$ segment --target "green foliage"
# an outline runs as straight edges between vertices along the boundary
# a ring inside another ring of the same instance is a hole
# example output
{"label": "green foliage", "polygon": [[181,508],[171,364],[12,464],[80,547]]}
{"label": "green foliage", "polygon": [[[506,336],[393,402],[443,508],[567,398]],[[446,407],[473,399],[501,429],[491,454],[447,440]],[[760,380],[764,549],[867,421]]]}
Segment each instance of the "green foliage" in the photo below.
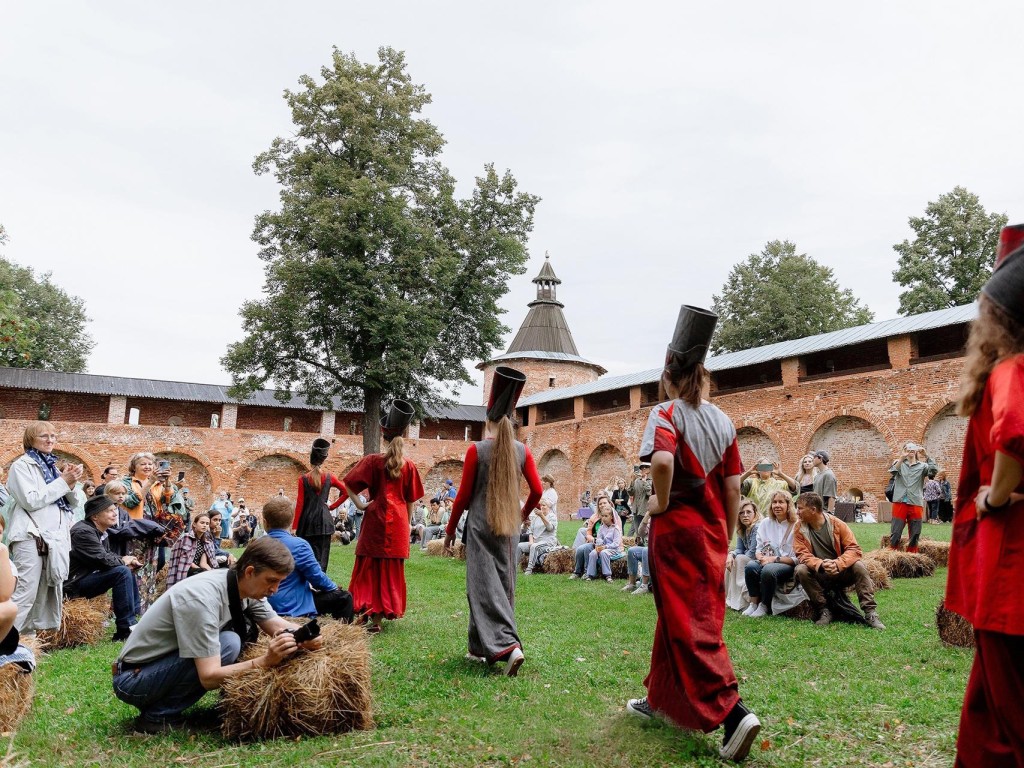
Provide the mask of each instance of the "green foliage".
{"label": "green foliage", "polygon": [[[216,731],[185,731],[163,736],[137,736],[129,731],[135,711],[112,696],[109,669],[121,646],[107,642],[93,647],[49,653],[40,661],[34,707],[13,741],[14,755],[36,766],[339,766],[561,766],[568,768],[699,765],[728,766],[716,756],[722,733],[691,734],[661,722],[641,723],[624,713],[625,699],[643,695],[656,619],[653,598],[623,595],[620,581],[585,583],[540,574],[517,580],[516,617],[527,658],[518,678],[512,680],[462,658],[466,650],[467,611],[464,562],[421,555],[415,547],[407,566],[408,614],[371,639],[375,730],[339,736],[242,744],[226,743]],[[822,629],[809,622],[775,617],[751,620],[728,610],[723,634],[745,699],[764,725],[745,767],[768,768],[952,765],[961,702],[973,653],[942,646],[936,633],[934,611],[944,592],[945,568],[931,578],[894,580],[893,588],[876,594],[886,632],[839,624]],[[329,574],[340,584],[347,584],[355,548],[334,546]],[[864,549],[873,549],[890,526],[859,524],[853,528]],[[210,692],[193,711],[193,724],[215,724],[217,695]],[[558,527],[561,540],[571,542],[575,526],[563,521]],[[948,540],[951,526],[929,526],[927,534]]]}
{"label": "green foliage", "polygon": [[[87,355],[95,344],[84,329],[88,320],[82,299],[70,295],[50,281],[50,272],[36,277],[31,268],[24,268],[0,257],[0,366],[78,372],[85,371]],[[0,244],[6,242],[6,234],[0,226]]]}
{"label": "green foliage", "polygon": [[893,273],[894,280],[905,289],[900,295],[899,312],[904,316],[966,304],[974,301],[991,273],[1000,230],[1008,222],[1005,214],[987,213],[978,197],[963,187],[958,186],[927,205],[924,217],[910,217],[909,224],[915,235],[913,241],[907,240],[892,246],[899,256],[898,267]]}
{"label": "green foliage", "polygon": [[797,254],[794,243],[776,240],[767,243],[764,249],[733,267],[721,292],[713,298],[713,308],[720,318],[712,344],[713,353],[732,352],[842,329],[871,322],[874,314],[862,305],[849,289],[841,289],[835,279],[832,269],[820,264],[805,254]]}
{"label": "green foliage", "polygon": [[300,78],[301,90],[285,92],[295,127],[294,138],[278,138],[253,163],[257,174],[273,172],[281,186],[279,209],[258,215],[253,236],[265,265],[264,299],[244,303],[241,312],[246,338],[230,347],[221,361],[232,375],[235,395],[242,397],[272,381],[283,391],[298,389],[311,403],[327,407],[333,398],[364,411],[364,449],[376,450],[379,439],[378,419],[382,397],[402,397],[421,405],[443,401],[438,385],[472,381],[460,361],[486,359],[508,329],[500,321],[499,299],[507,290],[507,279],[526,270],[526,244],[538,198],[519,191],[511,173],[500,175],[488,164],[467,200],[455,197],[455,181],[438,159],[445,142],[434,124],[418,116],[431,99],[422,86],[411,83],[402,53],[382,47],[377,64],[365,64],[335,49],[332,66],[321,69],[321,82],[307,76]]}

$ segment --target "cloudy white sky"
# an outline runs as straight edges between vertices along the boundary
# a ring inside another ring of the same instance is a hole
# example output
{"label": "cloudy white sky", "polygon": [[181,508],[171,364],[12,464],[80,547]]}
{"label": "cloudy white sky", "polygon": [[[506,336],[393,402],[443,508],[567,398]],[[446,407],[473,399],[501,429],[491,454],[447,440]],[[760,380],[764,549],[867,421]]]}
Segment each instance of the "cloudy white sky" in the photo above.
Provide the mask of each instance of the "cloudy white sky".
{"label": "cloudy white sky", "polygon": [[[262,266],[250,237],[254,215],[277,203],[274,181],[251,173],[252,158],[291,127],[282,92],[329,61],[333,45],[369,61],[382,44],[405,50],[411,75],[434,95],[427,114],[447,136],[445,161],[466,190],[486,161],[512,170],[524,190],[540,195],[528,273],[510,284],[505,322],[515,330],[525,313],[545,250],[563,281],[559,294],[581,353],[618,374],[657,365],[680,303],[709,304],[733,264],[773,239],[787,239],[832,269],[882,320],[896,315],[899,288],[892,283],[893,244],[911,235],[906,220],[959,183],[979,195],[985,207],[1022,220],[1020,140],[1024,6],[1012,2],[787,3],[601,2],[336,2],[6,3],[0,30],[0,220],[12,238],[4,257],[44,272],[86,302],[96,346],[88,365],[92,373],[223,383],[229,380],[218,362],[227,344],[240,338],[239,305],[261,292]],[[462,401],[479,402],[479,389],[465,388]],[[167,342],[178,352],[169,364]]]}

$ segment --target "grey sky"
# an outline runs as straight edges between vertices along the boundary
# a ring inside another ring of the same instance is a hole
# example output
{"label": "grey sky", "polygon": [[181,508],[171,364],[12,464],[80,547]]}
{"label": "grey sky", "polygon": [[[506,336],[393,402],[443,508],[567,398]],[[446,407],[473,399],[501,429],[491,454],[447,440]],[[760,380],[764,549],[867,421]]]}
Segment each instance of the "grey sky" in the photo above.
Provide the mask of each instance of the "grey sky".
{"label": "grey sky", "polygon": [[[96,345],[88,366],[95,373],[219,383],[228,381],[218,362],[228,343],[240,338],[239,305],[259,293],[263,271],[250,236],[254,214],[276,204],[275,182],[252,174],[251,159],[291,127],[281,92],[329,61],[332,44],[370,61],[381,44],[406,50],[410,72],[435,98],[427,113],[447,137],[445,161],[466,190],[486,161],[512,170],[524,190],[540,195],[528,273],[511,284],[505,324],[517,329],[546,249],[563,283],[558,292],[581,353],[617,374],[657,366],[680,303],[709,304],[733,264],[773,239],[787,239],[826,265],[883,320],[897,315],[893,244],[911,235],[906,220],[959,183],[979,195],[986,208],[1020,219],[1020,103],[1024,54],[1016,35],[1024,20],[1024,7],[1016,3],[642,3],[562,2],[245,3],[7,3],[0,35],[0,219],[12,237],[4,256],[42,271],[86,301]],[[480,392],[467,387],[460,399],[477,403]]]}

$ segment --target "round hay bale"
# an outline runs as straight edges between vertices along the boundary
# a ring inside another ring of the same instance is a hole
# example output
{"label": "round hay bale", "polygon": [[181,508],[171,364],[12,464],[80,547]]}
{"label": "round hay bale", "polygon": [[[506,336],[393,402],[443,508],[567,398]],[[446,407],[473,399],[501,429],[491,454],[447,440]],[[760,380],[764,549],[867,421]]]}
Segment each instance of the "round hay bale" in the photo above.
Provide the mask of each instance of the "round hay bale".
{"label": "round hay bale", "polygon": [[896,550],[887,549],[873,551],[864,557],[866,566],[869,561],[877,561],[886,571],[890,578],[914,578],[925,577],[934,575],[935,569],[935,561],[920,553],[909,553]]}
{"label": "round hay bale", "polygon": [[222,538],[220,541],[220,548],[225,550],[233,548],[235,546],[234,541],[230,538]]}
{"label": "round hay bale", "polygon": [[16,731],[21,722],[30,710],[34,694],[34,674],[24,669],[20,664],[10,663],[0,667],[0,732],[11,733]]}
{"label": "round hay bale", "polygon": [[106,631],[104,625],[110,613],[110,598],[105,594],[93,599],[74,599],[65,601],[62,606],[61,626],[56,630],[43,630],[38,632],[37,637],[42,650],[57,650],[97,644],[104,636]]}
{"label": "round hay bale", "polygon": [[813,621],[815,617],[815,612],[812,605],[809,600],[805,600],[797,605],[782,613],[774,614],[781,617],[802,620],[809,620]]}
{"label": "round hay bale", "polygon": [[948,566],[949,553],[951,544],[948,542],[944,542],[928,540],[921,540],[919,544],[919,549],[920,553],[930,557],[935,563],[937,567],[944,567]]}
{"label": "round hay bale", "polygon": [[944,600],[940,600],[936,610],[936,622],[940,639],[945,644],[957,647],[970,648],[975,646],[972,624],[964,618],[958,614],[946,609],[944,605]]}
{"label": "round hay bale", "polygon": [[572,572],[575,566],[575,560],[574,551],[570,548],[566,547],[562,547],[547,554],[542,561],[541,572],[548,574],[567,574]]}
{"label": "round hay bale", "polygon": [[[227,739],[244,741],[285,737],[318,736],[372,728],[371,660],[366,630],[362,627],[322,619],[323,647],[317,651],[301,652],[274,668],[252,670],[228,677],[223,684],[220,706],[223,717],[222,732]],[[257,657],[265,651],[269,639],[264,634],[258,643],[246,651],[245,658]]]}

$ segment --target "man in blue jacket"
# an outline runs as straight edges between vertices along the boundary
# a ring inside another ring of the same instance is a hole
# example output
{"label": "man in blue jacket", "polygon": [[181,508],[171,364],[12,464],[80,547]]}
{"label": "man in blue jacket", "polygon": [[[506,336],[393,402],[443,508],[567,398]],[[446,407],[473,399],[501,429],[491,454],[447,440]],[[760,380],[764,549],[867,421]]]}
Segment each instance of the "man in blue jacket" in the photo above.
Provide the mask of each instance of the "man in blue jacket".
{"label": "man in blue jacket", "polygon": [[276,593],[268,597],[268,601],[275,612],[283,616],[298,617],[328,614],[340,621],[351,622],[353,617],[353,603],[351,594],[337,586],[322,570],[308,542],[289,533],[294,513],[294,505],[287,498],[279,496],[271,499],[264,505],[262,513],[267,535],[279,541],[287,547],[295,562],[294,570],[282,581]]}

